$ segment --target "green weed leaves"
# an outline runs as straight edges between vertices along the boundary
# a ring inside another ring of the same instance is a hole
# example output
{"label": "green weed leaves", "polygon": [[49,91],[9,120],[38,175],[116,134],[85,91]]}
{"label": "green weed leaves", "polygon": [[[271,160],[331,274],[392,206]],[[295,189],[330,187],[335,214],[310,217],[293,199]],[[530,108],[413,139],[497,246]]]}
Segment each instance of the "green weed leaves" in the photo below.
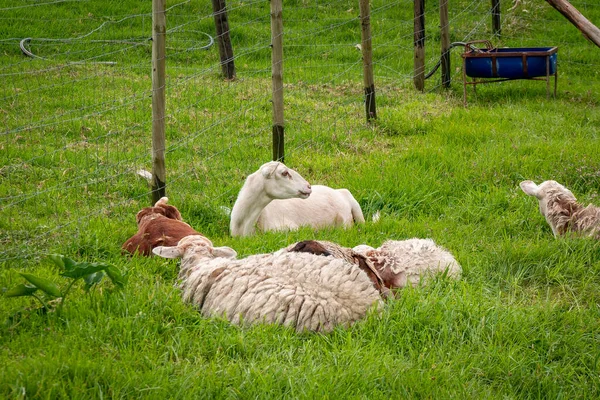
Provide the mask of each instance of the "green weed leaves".
{"label": "green weed leaves", "polygon": [[6,297],[11,297],[30,296],[39,289],[37,287],[25,284],[19,284],[19,285],[5,292],[4,295]]}
{"label": "green weed leaves", "polygon": [[20,273],[21,277],[22,276],[28,281],[36,288],[41,290],[48,295],[55,298],[62,296],[61,292],[59,288],[56,284],[51,281],[29,274],[24,273]]}
{"label": "green weed leaves", "polygon": [[[122,274],[120,270],[111,265],[99,263],[78,262],[61,255],[50,255],[49,258],[59,269],[61,277],[72,279],[62,290],[57,284],[50,280],[26,273],[19,273],[29,283],[25,284],[20,284],[8,290],[4,294],[5,297],[15,297],[30,296],[36,298],[42,305],[44,309],[49,310],[48,300],[60,299],[59,308],[61,308],[68,294],[75,283],[81,279],[84,283],[84,291],[89,292],[91,288],[98,284],[107,276],[116,287],[120,289],[124,287],[127,281],[127,276]],[[43,297],[38,295],[38,290],[44,293]]]}
{"label": "green weed leaves", "polygon": [[126,283],[126,276],[122,274],[117,268],[111,265],[99,263],[77,262],[67,257],[60,255],[50,255],[49,259],[55,263],[59,268],[63,270],[60,275],[66,277],[76,279],[82,278],[90,287],[100,282],[105,275],[109,277],[114,285],[122,288]]}

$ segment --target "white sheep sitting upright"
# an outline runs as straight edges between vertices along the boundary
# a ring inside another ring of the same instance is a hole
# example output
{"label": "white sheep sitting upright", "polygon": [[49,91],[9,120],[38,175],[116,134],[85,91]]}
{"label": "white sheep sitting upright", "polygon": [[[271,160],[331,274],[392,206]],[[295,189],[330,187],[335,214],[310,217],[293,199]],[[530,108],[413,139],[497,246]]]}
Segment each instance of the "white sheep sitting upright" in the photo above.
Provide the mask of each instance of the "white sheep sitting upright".
{"label": "white sheep sitting upright", "polygon": [[224,317],[234,324],[249,323],[275,323],[294,328],[297,332],[308,331],[331,331],[336,325],[348,326],[365,316],[370,309],[377,309],[383,304],[379,294],[365,274],[355,265],[340,259],[332,259],[311,254],[291,253],[263,254],[237,260],[235,251],[227,247],[213,247],[211,242],[203,236],[189,236],[180,240],[177,246],[154,248],[153,253],[166,258],[182,258],[180,273],[183,300],[197,306],[203,315]]}
{"label": "white sheep sitting upright", "polygon": [[258,171],[248,176],[238,196],[231,213],[230,231],[232,236],[248,236],[254,234],[256,224],[261,231],[287,230],[297,229],[302,226],[311,226],[315,228],[330,226],[339,226],[350,227],[354,222],[361,223],[365,221],[359,204],[347,189],[333,189],[329,187],[318,185],[312,186],[294,170],[288,168],[280,162],[270,162],[261,166]]}
{"label": "white sheep sitting upright", "polygon": [[318,255],[340,258],[356,264],[368,275],[374,285],[383,295],[387,295],[385,289],[396,289],[405,287],[409,285],[416,286],[421,282],[425,283],[427,278],[438,273],[444,273],[449,277],[457,279],[461,276],[462,270],[460,265],[450,253],[430,239],[419,239],[415,238],[401,241],[389,240],[377,249],[362,244],[352,249],[343,247],[337,244],[325,241],[305,241],[290,246],[284,251],[297,252],[306,252]]}
{"label": "white sheep sitting upright", "polygon": [[537,198],[539,202],[539,208],[542,215],[543,215],[553,231],[555,237],[563,235],[567,232],[574,232],[600,239],[600,208],[591,204],[586,207],[578,203],[572,192],[562,185],[557,182],[552,180],[544,181],[538,186],[533,181],[527,180],[520,183],[520,187],[526,194]]}

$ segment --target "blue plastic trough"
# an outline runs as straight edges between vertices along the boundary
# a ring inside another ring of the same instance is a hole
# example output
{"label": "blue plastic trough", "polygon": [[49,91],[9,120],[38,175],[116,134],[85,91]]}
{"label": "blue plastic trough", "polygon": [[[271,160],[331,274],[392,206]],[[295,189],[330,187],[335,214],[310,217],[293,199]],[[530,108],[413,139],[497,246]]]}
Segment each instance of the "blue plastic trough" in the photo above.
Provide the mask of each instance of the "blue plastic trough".
{"label": "blue plastic trough", "polygon": [[[557,71],[557,47],[529,48],[493,48],[489,41],[474,41],[466,44],[465,51],[462,55],[463,62],[464,102],[466,106],[466,85],[473,85],[519,79],[546,80],[547,84],[547,93],[549,96],[549,82],[550,76],[555,76],[554,95],[556,97]],[[482,49],[474,47],[473,43],[485,43],[487,48]],[[471,82],[467,82],[467,77],[474,78]],[[482,79],[494,79],[492,80],[480,80]]]}

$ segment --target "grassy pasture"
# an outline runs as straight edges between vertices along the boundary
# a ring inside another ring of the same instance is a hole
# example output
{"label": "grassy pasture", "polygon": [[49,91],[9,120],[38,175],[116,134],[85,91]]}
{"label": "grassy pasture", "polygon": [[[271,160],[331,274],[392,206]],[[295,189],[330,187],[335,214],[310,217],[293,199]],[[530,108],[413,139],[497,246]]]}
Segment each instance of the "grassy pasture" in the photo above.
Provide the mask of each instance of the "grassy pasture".
{"label": "grassy pasture", "polygon": [[[134,174],[138,168],[151,168],[150,5],[143,2],[64,1],[45,5],[0,0],[0,290],[23,282],[18,272],[28,272],[58,281],[57,271],[44,255],[55,252],[79,260],[110,263],[127,272],[130,283],[120,292],[104,281],[89,294],[74,289],[62,314],[37,315],[29,298],[0,300],[0,398],[596,398],[600,397],[600,248],[595,241],[571,236],[557,241],[538,210],[536,201],[520,192],[519,181],[555,179],[570,188],[582,203],[600,203],[600,51],[544,1],[524,1],[512,10],[510,2],[502,2],[503,37],[491,38],[488,2],[450,1],[452,41],[489,38],[500,46],[559,46],[558,98],[546,98],[545,83],[522,81],[485,85],[469,91],[469,107],[463,108],[459,49],[452,50],[453,82],[449,91],[439,89],[439,76],[427,81],[425,94],[412,89],[412,3],[372,1],[378,120],[369,126],[364,120],[360,53],[353,47],[360,39],[357,4],[284,1],[285,46],[286,162],[311,182],[351,189],[368,219],[379,210],[382,219],[349,229],[302,230],[235,239],[228,235],[228,219],[220,207],[231,207],[246,175],[271,158],[269,2],[228,2],[238,77],[233,83],[221,80],[216,47],[200,50],[214,29],[210,5],[195,1],[168,4],[167,69],[167,189],[170,202],[180,208],[185,220],[219,245],[233,246],[241,256],[272,251],[299,240],[320,238],[351,246],[365,242],[377,246],[387,239],[430,237],[450,250],[463,266],[464,278],[456,283],[441,279],[430,286],[404,290],[381,314],[327,335],[298,334],[279,326],[236,327],[219,320],[202,319],[194,308],[182,304],[174,286],[178,263],[157,258],[145,259],[122,256],[119,247],[135,230],[135,212],[149,204],[148,187]],[[438,61],[437,4],[427,4],[427,66]],[[600,26],[600,6],[588,1],[572,1],[590,20]],[[31,37],[28,48],[43,59],[24,58],[19,48],[20,39]]]}

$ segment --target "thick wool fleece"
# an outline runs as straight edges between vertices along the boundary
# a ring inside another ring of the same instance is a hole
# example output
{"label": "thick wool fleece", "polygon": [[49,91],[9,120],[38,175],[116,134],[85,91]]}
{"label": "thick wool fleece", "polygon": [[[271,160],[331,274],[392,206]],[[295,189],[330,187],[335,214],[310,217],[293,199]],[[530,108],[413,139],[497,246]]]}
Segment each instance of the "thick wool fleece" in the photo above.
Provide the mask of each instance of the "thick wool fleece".
{"label": "thick wool fleece", "polygon": [[354,249],[346,248],[334,243],[326,241],[305,241],[287,247],[284,251],[293,251],[306,252],[323,256],[329,256],[355,263],[370,277],[374,285],[384,293],[380,286],[391,289],[402,288],[408,285],[416,286],[430,275],[445,272],[449,277],[456,278],[460,277],[462,269],[451,253],[439,246],[432,239],[421,239],[415,238],[401,241],[386,241],[381,247],[374,249],[368,246],[359,246]]}
{"label": "thick wool fleece", "polygon": [[220,258],[198,258],[197,254],[184,255],[180,275],[184,301],[195,304],[204,316],[223,316],[233,323],[274,323],[292,327],[297,331],[330,331],[337,325],[348,326],[365,316],[371,308],[378,309],[383,305],[379,294],[365,274],[355,265],[342,260],[302,253],[280,253],[253,256],[240,260]]}
{"label": "thick wool fleece", "polygon": [[439,246],[431,239],[415,239],[399,241],[386,241],[379,248],[367,251],[365,255],[380,273],[384,281],[389,281],[392,288],[401,288],[409,285],[415,286],[430,275],[434,275],[438,273],[446,273],[448,277],[457,278],[461,277],[462,269],[451,253]]}
{"label": "thick wool fleece", "polygon": [[597,239],[600,239],[600,208],[591,204],[586,207],[579,203],[571,191],[556,181],[550,180],[542,182],[539,186],[530,181],[521,182],[521,187],[525,193],[538,199],[540,211],[545,217],[555,236],[561,236],[568,232],[572,232]]}

